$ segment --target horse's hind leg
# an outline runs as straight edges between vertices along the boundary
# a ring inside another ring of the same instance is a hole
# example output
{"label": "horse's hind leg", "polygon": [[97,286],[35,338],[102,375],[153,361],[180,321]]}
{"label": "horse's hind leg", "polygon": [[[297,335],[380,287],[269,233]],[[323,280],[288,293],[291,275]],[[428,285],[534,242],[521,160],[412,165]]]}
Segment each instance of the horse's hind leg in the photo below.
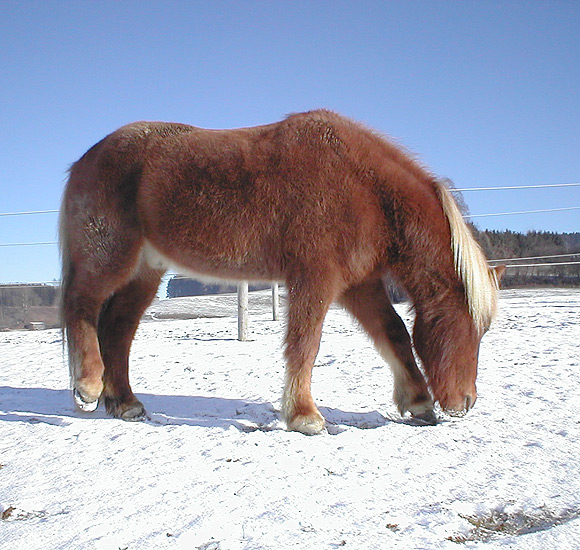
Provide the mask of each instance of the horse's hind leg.
{"label": "horse's hind leg", "polygon": [[101,353],[104,364],[104,388],[103,395],[106,408],[109,414],[127,420],[139,420],[145,417],[145,411],[143,406],[133,393],[129,383],[129,377],[128,373],[130,348],[141,317],[155,295],[163,272],[143,268],[125,286],[120,289],[108,300],[101,313],[98,326],[98,335]]}
{"label": "horse's hind leg", "polygon": [[104,370],[97,333],[98,320],[103,304],[116,287],[115,281],[92,266],[74,265],[69,268],[63,288],[62,305],[63,322],[66,332],[69,360],[69,366],[75,403],[79,409],[90,412],[96,410],[103,388],[103,378]]}
{"label": "horse's hind leg", "polygon": [[333,298],[329,291],[330,285],[324,286],[323,278],[303,278],[293,284],[288,280],[289,300],[288,321],[286,341],[286,379],[282,402],[282,417],[289,429],[311,435],[321,432],[324,428],[325,421],[315,405],[311,393],[311,376],[315,358],[319,348],[324,318]]}
{"label": "horse's hind leg", "polygon": [[403,322],[391,304],[381,279],[377,278],[349,288],[341,297],[340,301],[360,323],[373,340],[376,348],[390,366],[394,376],[394,400],[401,414],[408,411],[416,418],[432,423],[436,422],[433,410],[433,402],[423,375],[417,366],[413,353],[409,334]]}
{"label": "horse's hind leg", "polygon": [[81,284],[78,277],[74,277],[63,291],[63,303],[62,310],[63,322],[66,329],[66,339],[68,348],[69,366],[73,388],[75,403],[79,409],[89,412],[94,411],[98,405],[98,400],[102,392],[103,386],[102,378],[104,367],[101,359],[96,330],[100,309],[107,295],[102,293],[96,281]]}
{"label": "horse's hind leg", "polygon": [[85,411],[95,410],[103,389],[104,366],[97,334],[99,319],[103,305],[115,292],[130,280],[140,259],[141,240],[138,230],[128,217],[124,224],[110,222],[108,218],[87,212],[76,213],[71,216],[66,211],[61,216],[61,247],[63,258],[63,277],[61,305],[62,321],[65,328],[68,350],[70,371],[75,401],[78,408]]}

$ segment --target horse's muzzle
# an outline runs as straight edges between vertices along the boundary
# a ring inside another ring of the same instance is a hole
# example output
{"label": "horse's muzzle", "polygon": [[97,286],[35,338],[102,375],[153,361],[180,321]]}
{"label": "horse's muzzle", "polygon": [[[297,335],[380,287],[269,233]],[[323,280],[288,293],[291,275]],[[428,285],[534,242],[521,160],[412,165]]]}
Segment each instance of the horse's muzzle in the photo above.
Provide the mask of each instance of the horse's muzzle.
{"label": "horse's muzzle", "polygon": [[442,407],[445,413],[451,416],[457,417],[461,417],[467,414],[467,413],[474,405],[477,397],[470,394],[464,396],[463,402],[456,405],[444,406]]}

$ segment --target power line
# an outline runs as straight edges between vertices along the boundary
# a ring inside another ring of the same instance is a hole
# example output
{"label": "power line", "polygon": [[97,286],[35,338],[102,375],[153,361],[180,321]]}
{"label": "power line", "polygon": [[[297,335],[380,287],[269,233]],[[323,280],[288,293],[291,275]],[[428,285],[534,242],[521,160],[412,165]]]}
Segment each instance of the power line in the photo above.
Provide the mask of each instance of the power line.
{"label": "power line", "polygon": [[580,253],[571,253],[569,254],[564,254],[550,255],[542,256],[526,257],[510,258],[500,259],[496,259],[488,260],[491,262],[502,262],[511,261],[524,260],[543,259],[556,258],[565,257],[576,256],[580,255]]}
{"label": "power line", "polygon": [[509,212],[495,213],[477,214],[473,215],[465,215],[464,218],[476,218],[498,216],[514,215],[525,214],[530,214],[550,212],[559,212],[564,211],[579,210],[580,206],[576,206],[574,207],[569,207],[548,209],[544,209],[524,211]]}
{"label": "power line", "polygon": [[545,263],[523,264],[515,264],[504,266],[507,268],[534,267],[557,266],[574,265],[580,265],[580,261],[576,262],[561,262]]}
{"label": "power line", "polygon": [[548,188],[569,187],[575,187],[580,186],[580,182],[575,183],[565,183],[547,184],[535,185],[513,186],[482,187],[480,188],[450,188],[450,191],[464,192],[477,191],[509,190],[532,189]]}
{"label": "power line", "polygon": [[0,212],[0,216],[12,216],[31,215],[42,214],[57,213],[60,211],[58,210],[40,210],[38,211],[13,212],[1,213]]}
{"label": "power line", "polygon": [[[571,253],[567,254],[563,254],[539,256],[498,259],[488,260],[491,263],[527,260],[538,260],[555,258],[572,257],[580,256],[580,253]],[[533,267],[563,266],[570,265],[580,265],[580,261],[572,261],[570,262],[556,262],[542,263],[520,264],[505,265],[506,268]]]}
{"label": "power line", "polygon": [[[487,191],[504,190],[514,190],[552,188],[577,187],[580,186],[580,182],[573,182],[569,183],[542,184],[534,185],[512,186],[497,186],[473,188],[451,188],[450,191],[455,192]],[[0,213],[0,216],[15,216],[28,215],[45,214],[58,213],[59,209],[52,209],[50,210],[27,211],[17,212],[10,212]]]}
{"label": "power line", "polygon": [[[514,190],[552,188],[575,187],[580,186],[580,182],[574,182],[570,183],[541,184],[535,185],[511,186],[497,186],[473,188],[450,188],[450,191],[455,192],[487,191],[504,190]],[[20,212],[8,212],[0,213],[0,217],[45,214],[59,213],[59,209],[52,209],[50,210],[24,211]],[[530,213],[542,212],[544,211],[530,211]],[[504,215],[502,214],[492,214],[495,215]]]}
{"label": "power line", "polygon": [[55,241],[51,241],[53,242],[42,242],[20,243],[0,243],[0,247],[7,247],[26,246],[49,245],[56,245],[59,243]]}
{"label": "power line", "polygon": [[[486,217],[491,217],[515,215],[543,213],[569,211],[576,210],[580,210],[580,206],[575,206],[573,207],[568,207],[548,209],[543,209],[523,211],[506,212],[496,213],[476,214],[464,215],[463,217],[467,219]],[[16,243],[0,243],[0,247],[30,246],[49,245],[57,245],[58,241],[53,241],[49,242]],[[59,212],[57,211],[38,211],[40,212],[17,213],[12,213],[0,214],[1,215],[9,215],[32,214],[38,213]]]}
{"label": "power line", "polygon": [[[562,187],[575,187],[580,186],[580,182],[564,183],[520,186],[503,186],[475,188],[452,188],[451,191],[463,192],[474,191],[507,190],[532,189]],[[465,215],[464,218],[469,219],[475,218],[530,214],[579,210],[580,206],[569,207],[510,212],[475,214]],[[40,210],[34,211],[10,212],[0,213],[0,217],[58,213],[60,210]],[[57,245],[55,240],[50,242],[12,243],[0,243],[0,247],[34,246]]]}

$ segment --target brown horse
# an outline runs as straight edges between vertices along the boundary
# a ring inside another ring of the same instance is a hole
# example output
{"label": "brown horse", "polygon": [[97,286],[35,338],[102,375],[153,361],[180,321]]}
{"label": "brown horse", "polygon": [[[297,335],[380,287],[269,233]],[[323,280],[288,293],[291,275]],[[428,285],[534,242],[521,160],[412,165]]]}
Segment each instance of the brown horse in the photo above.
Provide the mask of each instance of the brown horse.
{"label": "brown horse", "polygon": [[[447,188],[394,144],[370,130],[336,114],[325,110],[293,115],[280,122],[259,127],[228,130],[208,130],[174,123],[140,122],[122,127],[91,148],[71,169],[61,208],[60,235],[63,266],[62,318],[67,338],[71,377],[77,407],[93,411],[101,398],[110,414],[128,420],[142,419],[146,412],[129,387],[128,354],[140,318],[156,293],[161,277],[171,264],[183,272],[226,279],[282,281],[287,285],[289,304],[286,341],[286,379],[281,411],[288,428],[310,434],[320,432],[325,425],[310,393],[311,375],[326,312],[333,301],[338,301],[360,322],[394,372],[394,399],[400,412],[434,423],[433,398],[451,413],[464,413],[474,404],[479,341],[492,320],[496,306],[496,291],[501,270],[490,270]],[[429,385],[416,364],[409,333],[390,303],[382,281],[387,273],[407,290],[416,313],[413,335],[414,346],[423,364]]]}

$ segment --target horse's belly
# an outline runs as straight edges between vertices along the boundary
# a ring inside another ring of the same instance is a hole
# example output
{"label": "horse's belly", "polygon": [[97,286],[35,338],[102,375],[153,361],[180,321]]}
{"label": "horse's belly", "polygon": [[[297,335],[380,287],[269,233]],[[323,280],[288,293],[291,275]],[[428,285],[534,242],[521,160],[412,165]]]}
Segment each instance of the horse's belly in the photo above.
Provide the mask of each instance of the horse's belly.
{"label": "horse's belly", "polygon": [[142,261],[152,269],[166,271],[170,269],[180,273],[205,282],[222,281],[239,281],[243,280],[258,281],[280,281],[284,278],[279,271],[271,267],[266,259],[255,258],[248,254],[242,256],[225,253],[205,253],[188,247],[184,250],[180,249],[178,253],[166,252],[161,250],[147,239],[142,250]]}

